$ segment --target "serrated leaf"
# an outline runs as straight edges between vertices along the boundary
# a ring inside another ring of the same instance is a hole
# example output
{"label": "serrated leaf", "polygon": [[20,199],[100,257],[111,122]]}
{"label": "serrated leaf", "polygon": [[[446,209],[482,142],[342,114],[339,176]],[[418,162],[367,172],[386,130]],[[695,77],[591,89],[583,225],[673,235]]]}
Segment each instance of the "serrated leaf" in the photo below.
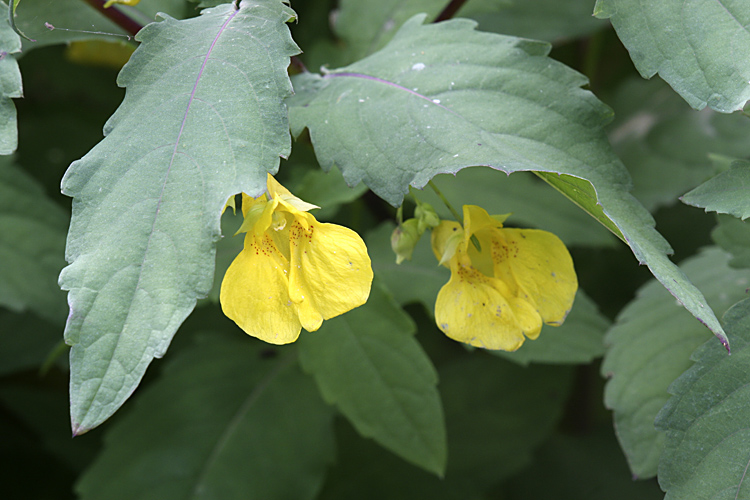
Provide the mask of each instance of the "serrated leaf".
{"label": "serrated leaf", "polygon": [[682,201],[689,205],[703,208],[707,211],[729,214],[744,220],[750,216],[750,161],[738,160],[733,163],[731,169],[717,175],[681,197]]}
{"label": "serrated leaf", "polygon": [[140,394],[133,406],[105,435],[105,449],[79,480],[77,487],[81,499],[104,498],[112,500],[213,498],[230,499],[267,498],[313,499],[322,484],[326,469],[333,459],[332,412],[318,396],[314,383],[299,370],[288,350],[274,350],[237,332],[225,337],[217,331],[199,334],[191,346],[181,351],[167,365],[161,377]]}
{"label": "serrated leaf", "polygon": [[750,268],[750,223],[738,219],[733,217],[724,215],[725,216],[718,216],[719,225],[712,231],[711,236],[715,243],[734,256],[729,264],[734,267],[743,268]]}
{"label": "serrated leaf", "polygon": [[[16,109],[12,99],[22,97],[22,81],[15,54],[21,53],[21,38],[13,30],[7,17],[3,16],[0,20],[0,155],[8,155],[16,150],[18,139]],[[0,1],[0,12],[8,9],[4,3]]]}
{"label": "serrated leaf", "polygon": [[337,406],[363,436],[371,438],[408,461],[442,477],[445,468],[447,455],[445,427],[440,398],[436,387],[437,375],[432,363],[413,336],[415,327],[411,319],[380,286],[375,285],[366,304],[346,314],[325,322],[318,332],[301,336],[299,343],[300,360],[304,369],[313,375],[326,401]]}
{"label": "serrated leaf", "polygon": [[283,98],[291,91],[286,71],[290,55],[297,51],[285,24],[294,13],[278,1],[242,2],[238,10],[231,4],[204,11],[200,17],[180,22],[168,17],[143,29],[138,37],[142,43],[121,73],[118,82],[128,89],[123,103],[105,126],[106,138],[80,160],[72,164],[62,182],[63,192],[75,199],[65,258],[71,263],[60,275],[61,288],[69,291],[70,314],[65,334],[71,349],[71,416],[74,432],[81,433],[103,422],[126,400],[138,384],[152,358],[162,356],[177,328],[195,306],[196,300],[210,292],[214,267],[214,242],[219,238],[221,211],[228,197],[243,191],[255,197],[265,190],[267,172],[276,172],[280,156],[288,155],[290,144]]}
{"label": "serrated leaf", "polygon": [[659,483],[666,493],[665,500],[744,499],[750,497],[750,486],[747,482],[748,458],[750,454],[750,434],[747,423],[750,418],[750,407],[747,403],[750,393],[750,299],[745,299],[731,308],[724,317],[726,328],[734,347],[731,357],[711,342],[703,344],[692,356],[696,363],[669,387],[672,397],[657,416],[656,424],[659,429],[666,432],[666,445],[659,464]]}
{"label": "serrated leaf", "polygon": [[[725,332],[700,293],[665,255],[672,249],[654,229],[653,217],[628,193],[630,180],[626,170],[612,151],[602,129],[612,112],[582,87],[586,78],[548,57],[548,44],[474,31],[475,24],[464,19],[423,26],[424,14],[410,19],[384,49],[357,63],[319,76],[306,73],[294,77],[296,95],[289,100],[291,130],[296,137],[307,127],[321,165],[326,170],[337,164],[350,186],[362,181],[382,198],[398,206],[410,185],[420,189],[438,173],[454,173],[464,167],[486,165],[508,173],[521,170],[544,172],[547,182],[555,182],[555,187],[622,236],[637,257],[690,312],[726,343]],[[592,192],[598,201],[593,205]]]}
{"label": "serrated leaf", "polygon": [[599,312],[596,305],[580,288],[576,295],[574,305],[564,323],[558,327],[543,325],[539,338],[525,342],[516,352],[496,351],[488,351],[493,354],[525,366],[531,363],[552,363],[559,364],[588,363],[604,354],[603,337],[611,322]]}
{"label": "serrated leaf", "polygon": [[63,209],[48,199],[40,185],[24,171],[13,165],[8,158],[0,160],[0,263],[0,304],[16,312],[28,309],[56,324],[62,324],[66,317],[67,306],[64,295],[57,286],[57,276],[64,265],[65,232],[68,216]]}
{"label": "serrated leaf", "polygon": [[[619,315],[615,325],[606,335],[605,342],[608,346],[602,367],[602,374],[610,378],[605,389],[605,405],[613,410],[616,432],[634,475],[640,478],[647,478],[656,475],[658,461],[664,445],[664,435],[656,431],[653,424],[655,416],[668,399],[667,387],[690,365],[689,355],[699,345],[708,340],[707,332],[687,314],[682,311],[672,297],[657,283],[652,281],[639,290],[636,298]],[[685,272],[705,293],[709,303],[718,311],[722,311],[743,297],[750,280],[750,271],[739,271],[728,266],[729,255],[716,248],[710,248],[699,255],[685,261],[682,265]]]}
{"label": "serrated leaf", "polygon": [[596,17],[609,19],[622,42],[628,50],[637,69],[644,78],[650,78],[657,73],[694,108],[702,109],[706,106],[721,112],[730,112],[742,109],[750,96],[750,36],[746,27],[750,21],[750,12],[744,2],[692,2],[687,4],[682,0],[661,0],[657,2],[645,2],[638,0],[597,0],[594,13]]}

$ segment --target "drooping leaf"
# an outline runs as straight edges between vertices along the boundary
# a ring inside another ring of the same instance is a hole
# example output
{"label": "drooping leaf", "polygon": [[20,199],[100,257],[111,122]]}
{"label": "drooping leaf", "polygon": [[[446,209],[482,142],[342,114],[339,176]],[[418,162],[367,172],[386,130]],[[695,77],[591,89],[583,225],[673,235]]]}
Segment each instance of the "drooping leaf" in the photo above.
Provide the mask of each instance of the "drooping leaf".
{"label": "drooping leaf", "polygon": [[[605,405],[613,410],[615,426],[620,442],[634,475],[640,478],[647,478],[656,475],[658,460],[664,446],[664,435],[656,431],[653,424],[655,416],[668,399],[667,387],[690,365],[689,354],[709,338],[705,329],[680,309],[678,303],[655,282],[650,282],[639,290],[636,299],[621,312],[614,327],[606,335],[605,342],[608,346],[601,372],[609,378],[605,391]],[[728,266],[729,255],[718,249],[712,248],[684,262],[682,266],[685,272],[705,293],[709,303],[718,311],[724,311],[732,304],[743,297],[750,281],[750,271],[739,271]]]}
{"label": "drooping leaf", "polygon": [[231,334],[216,332],[198,333],[193,345],[182,350],[167,364],[161,377],[140,394],[132,409],[113,425],[105,436],[105,448],[76,486],[81,498],[134,499],[174,499],[213,498],[230,499],[268,498],[313,499],[322,484],[326,469],[333,459],[332,412],[319,397],[313,381],[299,370],[288,349],[275,350],[236,331]]}
{"label": "drooping leaf", "polygon": [[711,235],[715,243],[734,256],[729,263],[732,267],[744,268],[750,268],[750,223],[743,221],[731,216],[721,215],[718,218],[719,224],[713,231]]}
{"label": "drooping leaf", "polygon": [[67,306],[64,295],[57,286],[57,277],[64,266],[65,232],[68,216],[63,209],[48,199],[36,181],[6,158],[0,161],[0,264],[0,305],[17,312],[28,309],[56,324],[62,324],[66,317]]}
{"label": "drooping leaf", "polygon": [[436,387],[438,375],[429,359],[413,336],[415,328],[411,319],[376,282],[366,304],[346,314],[325,322],[318,332],[301,336],[299,342],[300,360],[305,370],[313,375],[326,401],[336,405],[362,435],[371,438],[408,461],[438,475],[444,474],[446,462],[446,438],[441,401]]}
{"label": "drooping leaf", "polygon": [[440,387],[445,403],[449,456],[445,478],[438,478],[397,458],[376,445],[362,439],[353,431],[341,430],[337,433],[339,443],[339,460],[328,476],[319,500],[346,500],[354,498],[365,500],[408,500],[427,498],[438,500],[457,500],[489,498],[481,494],[491,486],[507,478],[528,465],[533,452],[552,432],[562,413],[572,372],[566,368],[549,366],[521,367],[481,352],[474,352],[449,363],[440,369]]}
{"label": "drooping leaf", "polygon": [[559,364],[588,363],[604,354],[603,337],[611,322],[599,312],[596,305],[580,288],[576,295],[574,305],[564,323],[558,327],[543,325],[539,338],[533,340],[527,340],[516,352],[496,351],[490,351],[494,354],[525,366],[531,363],[552,363]]}
{"label": "drooping leaf", "polygon": [[730,112],[742,109],[750,96],[750,34],[746,28],[750,21],[750,12],[744,2],[691,2],[686,4],[683,0],[661,0],[657,2],[645,2],[638,0],[597,0],[594,13],[596,17],[609,19],[622,42],[628,50],[637,69],[644,78],[650,78],[657,73],[666,81],[694,108],[701,109],[707,106],[720,112]]}
{"label": "drooping leaf", "polygon": [[659,483],[666,493],[665,500],[744,499],[750,495],[750,484],[746,481],[750,453],[750,434],[747,423],[750,418],[750,407],[747,403],[750,393],[750,299],[745,299],[731,308],[724,317],[726,328],[734,347],[731,357],[711,342],[703,344],[692,356],[696,363],[675,381],[669,389],[673,395],[658,415],[656,421],[657,427],[666,433],[666,445],[659,466]]}
{"label": "drooping leaf", "polygon": [[629,175],[610,147],[602,128],[611,117],[611,111],[591,94],[579,88],[587,82],[583,76],[547,57],[548,44],[474,31],[475,24],[464,19],[423,26],[424,15],[412,17],[384,49],[356,63],[321,76],[303,72],[294,79],[296,95],[289,100],[292,131],[296,137],[307,127],[323,170],[337,164],[350,186],[362,181],[378,195],[394,205],[400,204],[410,185],[421,189],[435,174],[455,172],[469,166],[485,165],[510,173],[521,170],[541,172],[554,186],[628,242],[639,262],[646,264],[663,285],[695,316],[726,343],[722,327],[700,293],[666,256],[672,249],[654,229],[652,216],[629,194]]}
{"label": "drooping leaf", "polygon": [[62,182],[63,192],[75,199],[66,255],[70,264],[61,274],[60,283],[69,293],[71,312],[66,329],[66,340],[71,346],[71,415],[74,432],[82,433],[106,420],[131,395],[153,357],[162,357],[176,329],[194,307],[196,300],[210,292],[214,267],[214,244],[220,235],[220,217],[227,198],[242,191],[257,197],[265,189],[266,173],[276,171],[280,157],[288,154],[290,145],[283,98],[291,91],[286,71],[290,55],[297,51],[285,24],[294,13],[276,0],[230,4],[204,11],[200,17],[181,22],[170,18],[150,25],[138,35],[142,43],[120,75],[118,82],[127,88],[125,100],[105,126],[106,138],[68,170]]}
{"label": "drooping leaf", "polygon": [[[16,56],[21,50],[21,38],[13,30],[8,22],[8,18],[3,15],[0,21],[0,155],[8,155],[16,150],[18,139],[16,109],[11,98],[22,98],[22,84],[20,71],[17,63]],[[0,1],[0,10],[4,14],[8,7]]]}
{"label": "drooping leaf", "polygon": [[684,195],[681,199],[685,204],[703,208],[707,211],[712,211],[725,214],[729,214],[744,220],[750,216],[750,161],[738,160],[732,164],[731,169],[721,173]]}
{"label": "drooping leaf", "polygon": [[609,136],[615,150],[626,165],[633,179],[633,195],[651,211],[661,206],[674,204],[680,195],[697,186],[716,173],[716,166],[712,160],[717,155],[725,155],[739,158],[750,156],[750,143],[746,140],[750,132],[750,120],[740,114],[722,114],[706,108],[699,114],[691,108],[660,79],[647,81],[634,77],[621,85],[609,103],[615,111],[615,119],[610,130]]}

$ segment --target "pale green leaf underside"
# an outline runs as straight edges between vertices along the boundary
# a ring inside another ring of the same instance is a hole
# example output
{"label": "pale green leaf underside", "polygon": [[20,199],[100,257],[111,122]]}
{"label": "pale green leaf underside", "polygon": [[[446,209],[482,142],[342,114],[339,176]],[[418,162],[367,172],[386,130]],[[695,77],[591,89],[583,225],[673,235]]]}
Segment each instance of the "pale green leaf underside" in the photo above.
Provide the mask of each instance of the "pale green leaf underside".
{"label": "pale green leaf underside", "polygon": [[20,72],[15,55],[21,51],[21,39],[12,29],[5,14],[9,10],[5,3],[0,2],[0,11],[2,15],[0,19],[0,155],[8,155],[15,151],[18,140],[16,110],[12,98],[18,98],[22,96],[22,85]]}
{"label": "pale green leaf underside", "polygon": [[695,364],[671,385],[670,393],[674,394],[657,417],[656,425],[666,433],[666,446],[659,465],[659,484],[666,493],[665,500],[711,500],[722,499],[733,500],[750,498],[750,483],[747,474],[750,461],[750,406],[746,403],[750,397],[750,358],[750,300],[745,299],[730,309],[723,318],[734,349],[730,357],[722,349],[710,341],[694,352]]}
{"label": "pale green leaf underside", "polygon": [[408,21],[385,48],[360,62],[319,76],[307,73],[294,77],[296,95],[289,100],[292,131],[295,136],[308,127],[319,162],[325,170],[337,164],[350,186],[362,181],[382,198],[398,206],[410,185],[421,189],[435,174],[456,172],[464,167],[485,165],[510,173],[523,170],[549,173],[548,181],[558,174],[584,181],[556,183],[556,187],[627,241],[639,262],[644,263],[681,303],[724,342],[723,329],[700,293],[665,255],[672,249],[654,229],[652,216],[627,192],[631,181],[625,169],[610,147],[602,127],[611,119],[611,110],[582,88],[586,81],[584,77],[548,57],[548,44],[474,31],[474,22],[459,20],[423,26],[424,16],[416,16]]}
{"label": "pale green leaf underside", "polygon": [[211,287],[214,267],[214,242],[219,238],[221,210],[229,196],[243,191],[255,197],[265,190],[266,172],[274,172],[291,147],[283,99],[291,90],[286,71],[290,55],[297,51],[285,24],[294,14],[277,0],[256,2],[242,2],[239,10],[229,4],[205,11],[200,17],[181,22],[168,17],[143,29],[139,34],[141,45],[121,73],[117,82],[128,89],[123,103],[105,126],[106,138],[80,160],[73,163],[62,181],[63,192],[75,199],[65,258],[71,263],[60,275],[61,288],[69,291],[70,315],[66,329],[66,340],[71,346],[71,415],[74,431],[83,432],[108,418],[135,389],[152,358],[162,356],[179,325]]}
{"label": "pale green leaf underside", "polygon": [[750,95],[750,10],[744,0],[695,1],[675,0],[643,1],[639,0],[597,0],[595,15],[600,18],[609,18],[620,39],[628,50],[636,67],[645,79],[657,73],[666,81],[694,108],[701,109],[707,105],[716,111],[729,112],[742,109]]}
{"label": "pale green leaf underside", "polygon": [[222,499],[313,499],[320,487],[327,469],[334,457],[332,422],[333,413],[320,398],[312,380],[301,372],[287,351],[275,356],[265,354],[267,346],[236,331],[231,339],[218,332],[199,333],[193,343],[170,359],[162,376],[139,395],[132,408],[105,435],[106,447],[78,481],[77,488],[81,499],[146,500],[211,498]]}
{"label": "pale green leaf underside", "polygon": [[0,305],[15,311],[28,309],[55,323],[61,324],[65,321],[67,307],[64,294],[57,287],[57,277],[64,264],[65,232],[68,216],[64,210],[47,198],[41,186],[24,171],[10,163],[7,157],[0,160]]}
{"label": "pale green leaf underside", "polygon": [[[635,477],[646,478],[656,475],[659,457],[664,445],[664,435],[654,428],[654,418],[668,399],[667,387],[690,365],[689,357],[695,348],[709,338],[708,332],[681,309],[671,296],[656,282],[651,282],[639,290],[637,297],[620,314],[615,325],[608,333],[604,341],[608,346],[601,372],[610,379],[605,388],[605,405],[614,411],[614,421],[619,440]],[[750,271],[739,271],[728,266],[729,255],[718,249],[712,248],[685,262],[682,267],[689,278],[703,290],[709,303],[718,311],[724,311],[732,304],[743,297],[750,281]]]}
{"label": "pale green leaf underside", "polygon": [[409,461],[439,475],[443,475],[447,456],[445,426],[440,398],[436,387],[437,375],[429,359],[413,336],[415,328],[411,320],[376,282],[366,304],[342,316],[326,321],[318,332],[303,335],[299,340],[300,358],[303,367],[314,376],[326,401],[335,404],[363,436],[372,438],[385,447]]}
{"label": "pale green leaf underside", "polygon": [[689,205],[703,208],[707,211],[729,214],[744,220],[750,216],[750,162],[743,160],[738,160],[732,164],[731,169],[721,173],[681,197],[682,201]]}

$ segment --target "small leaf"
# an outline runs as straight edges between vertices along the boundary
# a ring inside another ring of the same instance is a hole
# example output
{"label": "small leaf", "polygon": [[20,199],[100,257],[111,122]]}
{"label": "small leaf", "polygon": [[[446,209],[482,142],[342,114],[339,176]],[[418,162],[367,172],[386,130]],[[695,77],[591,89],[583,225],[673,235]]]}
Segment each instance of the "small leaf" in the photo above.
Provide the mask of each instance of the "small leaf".
{"label": "small leaf", "polygon": [[[605,342],[608,346],[602,367],[602,374],[610,378],[605,387],[605,405],[613,410],[615,426],[618,437],[634,475],[640,478],[647,478],[655,475],[660,454],[664,445],[664,435],[656,431],[653,424],[656,415],[668,398],[667,388],[689,365],[689,354],[707,339],[707,332],[687,314],[683,313],[674,299],[657,283],[652,281],[639,290],[636,297],[620,314],[615,325],[606,335]],[[685,261],[682,266],[686,274],[705,291],[709,303],[718,311],[722,311],[743,297],[750,280],[750,271],[739,271],[728,266],[729,256],[717,248],[710,248],[699,255]]]}
{"label": "small leaf", "polygon": [[446,463],[446,435],[440,398],[436,388],[437,375],[429,359],[413,336],[415,328],[411,320],[380,287],[375,285],[366,304],[342,316],[326,321],[318,332],[304,335],[299,340],[300,360],[305,370],[314,376],[325,400],[337,406],[363,436],[372,438],[382,445],[405,459],[438,475],[443,475]]}
{"label": "small leaf", "polygon": [[221,210],[229,197],[243,191],[255,197],[265,190],[267,172],[276,172],[280,157],[289,154],[290,142],[283,99],[291,90],[286,70],[290,55],[297,52],[286,25],[293,12],[277,0],[260,0],[226,5],[203,11],[199,17],[183,21],[166,18],[143,29],[138,36],[142,43],[119,75],[119,83],[127,88],[124,101],[105,126],[106,138],[81,159],[71,165],[62,182],[63,192],[75,199],[65,258],[71,263],[60,275],[61,288],[70,291],[68,300],[71,310],[65,334],[71,348],[71,417],[74,433],[81,433],[100,424],[116,411],[135,389],[153,357],[162,357],[179,325],[192,310],[198,298],[208,295],[214,275],[214,242],[219,239]]}
{"label": "small leaf", "polygon": [[711,235],[713,240],[726,251],[732,254],[733,258],[729,264],[734,267],[741,268],[750,268],[750,223],[738,219],[730,216],[720,215],[718,218],[719,224],[713,231]]}
{"label": "small leaf", "polygon": [[657,2],[646,2],[639,0],[597,0],[594,13],[596,17],[609,19],[622,42],[628,50],[637,69],[644,78],[650,78],[657,73],[666,81],[695,109],[702,109],[707,105],[715,110],[727,113],[742,109],[750,96],[750,36],[746,27],[750,21],[749,12],[744,2],[692,2],[687,5],[684,0],[661,0]]}
{"label": "small leaf", "polygon": [[81,499],[104,498],[111,500],[194,498],[241,499],[314,499],[322,483],[327,467],[333,460],[332,413],[319,397],[312,381],[298,369],[288,349],[273,349],[238,332],[224,335],[218,332],[199,333],[192,345],[178,352],[165,367],[162,376],[139,395],[132,408],[106,432],[104,450],[81,478],[77,486]]}
{"label": "small leaf", "polygon": [[729,214],[744,220],[750,216],[750,161],[738,160],[733,163],[730,170],[721,173],[684,195],[681,199],[685,204],[703,208],[707,211]]}
{"label": "small leaf", "polygon": [[579,88],[587,82],[584,76],[547,57],[550,47],[544,43],[474,31],[475,23],[460,19],[424,26],[425,15],[413,16],[382,50],[356,63],[321,76],[304,73],[294,77],[296,95],[289,99],[291,132],[297,137],[307,127],[320,164],[325,171],[337,164],[350,186],[362,181],[385,201],[399,206],[410,185],[420,189],[438,173],[454,173],[468,166],[488,166],[509,173],[525,170],[544,173],[545,179],[607,226],[629,244],[639,262],[647,265],[660,282],[726,345],[724,330],[701,294],[666,256],[672,249],[655,230],[652,216],[629,194],[630,180],[626,169],[612,151],[603,130],[613,113],[590,93]]}
{"label": "small leaf", "polygon": [[603,337],[611,322],[599,312],[595,304],[580,288],[576,295],[574,305],[564,323],[558,327],[543,325],[539,338],[532,340],[527,340],[516,352],[496,351],[489,351],[494,354],[525,366],[531,363],[553,363],[557,364],[578,363],[588,363],[604,354]]}
{"label": "small leaf", "polygon": [[57,276],[64,265],[65,232],[68,216],[62,208],[48,199],[40,185],[25,172],[5,158],[0,161],[0,263],[0,304],[17,312],[28,309],[56,324],[61,324],[65,321],[67,309],[64,295],[57,286]]}
{"label": "small leaf", "polygon": [[[13,30],[8,21],[8,17],[3,16],[0,20],[0,155],[8,155],[16,150],[18,139],[16,109],[11,98],[22,98],[22,81],[15,54],[21,53],[21,39]],[[0,1],[0,10],[5,9],[5,4]]]}
{"label": "small leaf", "polygon": [[713,342],[706,342],[693,353],[695,364],[676,380],[670,387],[671,398],[657,417],[656,424],[659,429],[666,432],[666,446],[659,465],[659,483],[666,493],[665,500],[747,499],[750,492],[747,473],[750,462],[750,432],[748,428],[750,409],[747,402],[750,395],[750,299],[745,299],[731,308],[724,317],[726,328],[734,347],[731,357]]}

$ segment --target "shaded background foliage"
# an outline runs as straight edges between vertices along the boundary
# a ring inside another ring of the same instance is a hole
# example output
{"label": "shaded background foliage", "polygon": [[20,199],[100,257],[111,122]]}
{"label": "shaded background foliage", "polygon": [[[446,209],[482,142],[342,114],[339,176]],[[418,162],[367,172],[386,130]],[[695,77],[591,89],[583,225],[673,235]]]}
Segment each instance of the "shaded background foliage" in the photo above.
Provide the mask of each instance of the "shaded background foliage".
{"label": "shaded background foliage", "polygon": [[[455,175],[437,175],[435,182],[455,205],[478,203],[494,213],[514,212],[511,224],[554,231],[571,249],[582,286],[574,309],[563,328],[545,327],[539,339],[515,353],[488,353],[464,348],[442,336],[431,319],[434,297],[448,276],[435,262],[426,239],[420,242],[413,260],[397,267],[388,243],[396,210],[360,184],[348,189],[337,166],[325,175],[320,169],[308,134],[303,133],[280,168],[279,179],[302,199],[324,206],[317,218],[353,227],[366,238],[377,278],[370,307],[327,322],[318,334],[304,336],[299,346],[270,347],[247,337],[222,315],[217,304],[219,279],[241,246],[241,239],[226,237],[217,244],[215,287],[179,329],[164,360],[153,363],[131,401],[100,428],[70,440],[67,355],[61,341],[66,309],[65,295],[54,285],[62,267],[71,200],[59,193],[65,169],[102,140],[101,129],[125,96],[115,82],[119,68],[78,63],[68,42],[81,39],[112,40],[110,36],[41,29],[45,20],[60,28],[123,33],[122,29],[80,1],[22,0],[17,17],[18,26],[38,43],[25,41],[18,62],[23,80],[23,99],[15,99],[19,145],[14,155],[0,158],[0,354],[0,438],[5,450],[0,476],[6,498],[423,498],[640,498],[663,498],[655,474],[671,498],[691,498],[695,457],[675,444],[687,434],[723,436],[733,430],[725,425],[708,428],[683,415],[733,412],[736,408],[701,401],[702,386],[724,391],[724,377],[705,375],[712,367],[741,381],[746,375],[747,304],[735,305],[725,319],[730,340],[736,339],[737,357],[724,358],[720,344],[635,261],[629,248],[540,179],[522,171],[508,176],[487,168],[468,168]],[[633,177],[633,195],[654,215],[656,226],[674,248],[674,256],[719,316],[746,295],[750,232],[740,219],[748,217],[746,189],[716,205],[727,185],[743,185],[750,130],[746,115],[693,110],[680,96],[683,83],[640,79],[656,72],[632,23],[632,3],[625,0],[470,0],[456,15],[478,20],[480,30],[551,41],[551,57],[586,75],[596,96],[614,109],[615,118],[606,128],[611,145]],[[384,47],[399,25],[421,11],[432,21],[447,3],[434,0],[383,1],[311,0],[291,3],[300,21],[289,26],[295,41],[305,52],[298,58],[310,69],[343,67]],[[144,24],[163,11],[181,20],[198,14],[197,1],[143,0],[137,10],[123,9]],[[353,357],[386,370],[395,381],[381,381],[376,374],[352,384],[342,360]],[[737,482],[732,492],[745,493],[732,468],[699,492],[706,497]],[[706,93],[687,102],[734,109],[736,102]],[[722,174],[684,198],[687,203],[734,215],[717,218],[677,199],[716,174]],[[750,452],[743,440],[734,447],[717,449],[723,461]],[[421,429],[428,436],[420,448],[398,442]],[[223,235],[232,235],[240,221],[227,212],[222,219]],[[405,362],[393,365],[384,346],[398,345]],[[380,339],[372,314],[389,322],[388,338]],[[414,194],[449,216],[431,192]],[[655,356],[673,360],[653,364],[648,374],[638,367]],[[402,423],[427,408],[412,430]],[[600,17],[617,12],[611,22],[590,17],[595,7]],[[407,394],[400,392],[399,377],[409,377]],[[410,214],[414,203],[407,197],[404,210]],[[420,377],[409,371],[422,366]]]}

